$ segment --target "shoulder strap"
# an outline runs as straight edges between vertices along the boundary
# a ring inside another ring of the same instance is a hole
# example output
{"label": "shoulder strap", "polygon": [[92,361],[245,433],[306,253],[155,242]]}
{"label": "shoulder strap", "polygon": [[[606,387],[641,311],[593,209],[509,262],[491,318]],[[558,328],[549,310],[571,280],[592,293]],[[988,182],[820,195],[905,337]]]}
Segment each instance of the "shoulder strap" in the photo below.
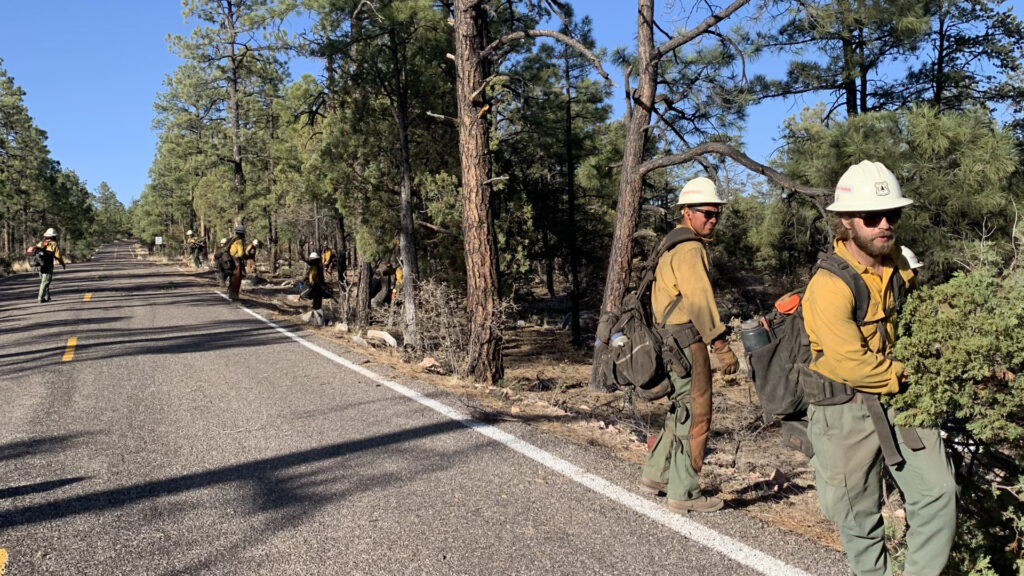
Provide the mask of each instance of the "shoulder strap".
{"label": "shoulder strap", "polygon": [[890,283],[893,296],[893,305],[890,309],[886,310],[886,316],[888,317],[892,311],[899,312],[907,297],[908,287],[898,267],[894,267]]}
{"label": "shoulder strap", "polygon": [[863,325],[870,299],[870,295],[867,285],[854,268],[835,252],[831,252],[818,262],[818,267],[828,271],[841,279],[851,291],[854,297],[855,308],[854,313],[854,319],[858,325]]}
{"label": "shoulder strap", "polygon": [[[641,295],[646,292],[653,281],[657,266],[662,256],[683,242],[701,240],[689,227],[677,227],[667,233],[655,247],[647,261],[636,294]],[[682,300],[681,293],[670,304],[665,313],[661,324],[663,328],[668,318]]]}
{"label": "shoulder strap", "polygon": [[686,227],[677,227],[667,233],[655,247],[649,257],[645,265],[644,272],[641,277],[640,286],[653,281],[654,274],[659,261],[663,255],[671,250],[681,243],[689,241],[699,241],[700,239],[693,231]]}

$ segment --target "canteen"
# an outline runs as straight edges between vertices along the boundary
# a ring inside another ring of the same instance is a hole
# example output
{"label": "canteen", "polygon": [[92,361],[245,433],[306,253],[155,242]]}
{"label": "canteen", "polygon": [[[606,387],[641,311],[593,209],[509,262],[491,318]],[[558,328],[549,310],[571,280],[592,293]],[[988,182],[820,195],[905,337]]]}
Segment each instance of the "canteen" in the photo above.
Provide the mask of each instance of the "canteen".
{"label": "canteen", "polygon": [[749,354],[758,349],[770,343],[770,338],[767,331],[759,319],[756,318],[742,321],[740,325],[740,336],[745,352]]}

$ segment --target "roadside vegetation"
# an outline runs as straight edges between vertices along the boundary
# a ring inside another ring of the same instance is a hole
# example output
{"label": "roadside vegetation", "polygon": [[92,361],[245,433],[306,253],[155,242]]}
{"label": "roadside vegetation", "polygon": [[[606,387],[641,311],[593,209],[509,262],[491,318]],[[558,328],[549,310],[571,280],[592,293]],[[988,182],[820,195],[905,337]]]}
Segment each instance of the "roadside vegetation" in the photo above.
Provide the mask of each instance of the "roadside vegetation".
{"label": "roadside vegetation", "polygon": [[[601,374],[591,371],[595,322],[601,309],[618,307],[651,247],[677,221],[671,207],[685,179],[709,174],[728,201],[710,254],[721,312],[734,323],[765,312],[778,295],[803,285],[832,238],[824,207],[844,169],[864,159],[883,161],[915,202],[899,223],[899,239],[924,261],[917,292],[902,319],[900,353],[912,372],[911,392],[897,400],[905,418],[943,427],[957,452],[964,498],[952,574],[1024,574],[1024,484],[1021,297],[1022,113],[1024,24],[1000,1],[782,2],[739,0],[728,5],[637,0],[636,44],[615,49],[596,45],[585,5],[552,0],[304,0],[189,1],[182,5],[195,32],[169,41],[182,60],[154,104],[158,145],[146,188],[126,211],[103,183],[93,192],[49,155],[43,131],[33,125],[16,84],[0,69],[0,246],[10,264],[47,225],[57,227],[72,257],[84,257],[96,243],[130,232],[151,251],[177,261],[188,229],[214,246],[240,223],[266,247],[258,257],[264,281],[249,292],[284,314],[299,309],[286,300],[309,252],[329,247],[341,256],[340,301],[327,304],[333,321],[355,335],[383,327],[399,338],[392,356],[413,366],[430,356],[445,380],[484,393],[510,418],[525,411],[528,398],[543,400],[556,414],[609,425],[641,450],[659,409],[604,390]],[[773,521],[799,529],[801,513],[779,514],[788,504],[814,499],[806,464],[768,439],[746,381],[719,379],[711,480],[734,495],[731,505],[771,499]],[[748,134],[747,119],[760,103],[798,97],[812,104],[786,119],[780,135]],[[745,139],[777,138],[776,154],[763,165],[744,153]],[[289,78],[287,62],[296,55],[321,62],[320,74]],[[887,520],[895,549],[903,536],[897,493]],[[626,85],[611,85],[607,69],[625,70]],[[774,77],[759,72],[767,61],[784,64]],[[618,119],[611,105],[625,94],[629,105]],[[743,460],[748,447],[768,458]]]}
{"label": "roadside vegetation", "polygon": [[43,231],[51,227],[60,231],[62,253],[69,262],[88,258],[98,244],[130,235],[130,224],[127,210],[107,184],[102,182],[91,192],[75,172],[52,157],[46,145],[47,133],[35,124],[24,102],[25,92],[6,71],[0,57],[0,276],[30,270],[25,261],[25,248],[42,240]]}

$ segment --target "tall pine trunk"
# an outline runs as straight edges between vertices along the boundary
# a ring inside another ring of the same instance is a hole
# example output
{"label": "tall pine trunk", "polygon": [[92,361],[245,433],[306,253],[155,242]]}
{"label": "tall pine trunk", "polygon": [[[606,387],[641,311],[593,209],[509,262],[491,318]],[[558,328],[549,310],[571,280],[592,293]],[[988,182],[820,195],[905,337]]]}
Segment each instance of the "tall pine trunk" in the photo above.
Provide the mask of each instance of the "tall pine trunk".
{"label": "tall pine trunk", "polygon": [[395,90],[395,114],[398,132],[401,170],[400,205],[400,214],[401,228],[400,241],[401,265],[403,273],[403,339],[405,345],[414,348],[419,348],[420,342],[417,327],[416,291],[418,279],[418,271],[413,214],[412,181],[413,181],[411,159],[409,147],[409,106],[404,72],[405,66],[404,57],[400,57],[399,50],[405,50],[404,45],[400,48],[394,27],[390,28],[393,81]]}
{"label": "tall pine trunk", "polygon": [[357,252],[356,258],[358,270],[358,282],[356,296],[356,325],[362,328],[366,327],[369,323],[370,302],[372,297],[371,290],[373,275],[373,266],[371,262],[365,260],[361,253]]}
{"label": "tall pine trunk", "polygon": [[277,233],[274,223],[274,219],[268,206],[264,211],[267,220],[268,234],[267,241],[270,260],[270,272],[271,276],[275,276],[278,270],[277,265],[278,265],[279,251]]}
{"label": "tall pine trunk", "polygon": [[229,58],[227,59],[228,67],[228,104],[231,120],[232,160],[236,209],[236,220],[239,224],[243,221],[245,206],[245,178],[242,160],[241,139],[241,107],[239,90],[240,78],[240,58],[236,51],[236,38],[235,23],[236,17],[233,2],[225,2],[225,12],[223,24],[228,33]]}
{"label": "tall pine trunk", "polygon": [[[615,224],[602,307],[602,311],[617,311],[628,287],[634,233],[638,223],[643,186],[643,179],[639,169],[643,159],[647,130],[652,114],[654,97],[656,92],[657,64],[654,60],[653,21],[653,0],[639,0],[637,27],[638,35],[637,74],[637,85],[629,96],[630,106],[627,112],[626,130]],[[604,375],[600,368],[606,351],[603,343],[595,349],[595,359],[590,380],[590,388],[595,389],[604,389]]]}
{"label": "tall pine trunk", "polygon": [[579,348],[582,344],[580,321],[579,255],[577,244],[577,226],[576,222],[577,204],[575,185],[575,173],[576,165],[573,134],[571,61],[568,48],[563,47],[566,101],[565,106],[565,145],[567,200],[567,242],[569,266],[569,281],[571,342],[575,348]]}
{"label": "tall pine trunk", "polygon": [[845,95],[847,114],[850,118],[858,114],[858,93],[856,80],[858,75],[858,67],[855,61],[857,56],[853,36],[853,30],[845,18],[846,14],[851,14],[851,8],[848,1],[843,0],[839,3],[841,18],[841,42],[843,59],[842,84]]}
{"label": "tall pine trunk", "polygon": [[496,262],[497,258],[493,230],[493,215],[490,196],[488,143],[487,102],[481,94],[486,73],[481,53],[486,41],[487,24],[485,6],[471,0],[455,0],[453,10],[455,29],[455,54],[459,139],[463,196],[463,226],[467,281],[467,304],[470,320],[470,330],[467,370],[479,382],[494,384],[503,378],[502,338],[498,324],[498,288]]}

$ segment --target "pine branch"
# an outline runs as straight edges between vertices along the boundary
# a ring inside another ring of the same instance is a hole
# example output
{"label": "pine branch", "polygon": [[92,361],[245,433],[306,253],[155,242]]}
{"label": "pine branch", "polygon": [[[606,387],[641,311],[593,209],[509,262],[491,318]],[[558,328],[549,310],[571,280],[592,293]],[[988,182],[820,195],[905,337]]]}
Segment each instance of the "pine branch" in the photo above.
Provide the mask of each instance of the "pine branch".
{"label": "pine branch", "polygon": [[458,124],[457,118],[450,117],[435,113],[428,110],[424,112],[426,116],[433,118],[456,125]]}
{"label": "pine branch", "polygon": [[693,147],[681,153],[657,158],[647,161],[640,165],[639,170],[640,175],[644,176],[654,170],[694,161],[699,157],[708,154],[717,154],[728,157],[751,171],[761,175],[785,189],[794,191],[809,197],[825,197],[833,194],[831,190],[805,186],[794,182],[772,168],[755,161],[739,150],[727,144],[716,142],[708,142]]}
{"label": "pine branch", "polygon": [[652,56],[652,62],[660,61],[665,55],[686,44],[707,32],[719,23],[727,18],[744,6],[751,0],[735,0],[733,3],[721,11],[710,16],[697,26],[684,32],[665,42],[658,46]]}
{"label": "pine branch", "polygon": [[603,69],[600,58],[580,42],[573,38],[557,31],[532,29],[510,33],[494,41],[480,53],[480,58],[489,58],[499,48],[512,42],[530,37],[550,37],[573,48],[591,62],[599,74],[608,82],[614,86],[618,86]]}

